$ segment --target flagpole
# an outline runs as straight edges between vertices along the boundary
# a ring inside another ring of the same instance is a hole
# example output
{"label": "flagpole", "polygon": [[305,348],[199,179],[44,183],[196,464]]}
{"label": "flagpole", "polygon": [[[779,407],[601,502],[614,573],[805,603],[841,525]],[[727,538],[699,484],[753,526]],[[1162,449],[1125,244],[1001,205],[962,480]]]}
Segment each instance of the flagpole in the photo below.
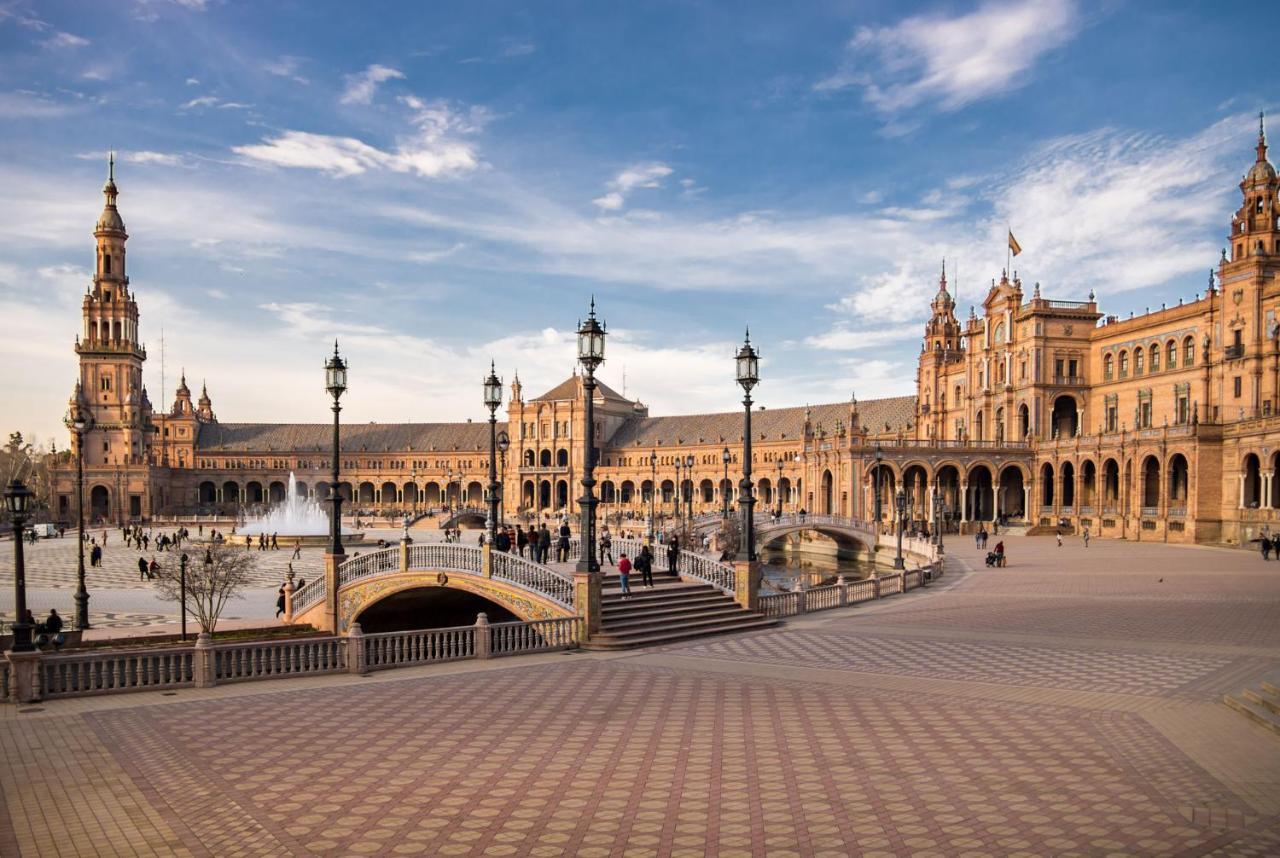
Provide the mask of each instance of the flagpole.
{"label": "flagpole", "polygon": [[1011,260],[1012,250],[1010,238],[1011,234],[1011,227],[1007,226],[1006,249],[1006,264],[1005,275],[1008,276],[1011,265]]}

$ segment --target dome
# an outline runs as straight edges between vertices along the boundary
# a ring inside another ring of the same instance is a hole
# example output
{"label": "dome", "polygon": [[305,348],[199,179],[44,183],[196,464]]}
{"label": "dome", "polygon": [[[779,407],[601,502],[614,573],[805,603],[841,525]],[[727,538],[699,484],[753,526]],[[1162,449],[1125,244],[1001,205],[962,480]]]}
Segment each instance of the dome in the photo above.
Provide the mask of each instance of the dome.
{"label": "dome", "polygon": [[1268,160],[1258,160],[1250,169],[1245,177],[1245,183],[1269,183],[1274,181],[1277,176],[1276,170]]}
{"label": "dome", "polygon": [[95,228],[95,232],[112,232],[125,233],[125,225],[118,211],[114,205],[107,205],[104,209],[97,222]]}

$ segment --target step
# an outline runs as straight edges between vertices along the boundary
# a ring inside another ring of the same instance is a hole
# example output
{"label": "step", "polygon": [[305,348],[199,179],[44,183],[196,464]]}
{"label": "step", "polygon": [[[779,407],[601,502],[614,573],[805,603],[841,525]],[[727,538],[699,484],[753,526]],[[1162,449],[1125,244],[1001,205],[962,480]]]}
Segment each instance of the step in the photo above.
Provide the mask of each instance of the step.
{"label": "step", "polygon": [[[629,600],[633,602],[702,594],[724,595],[719,589],[706,585],[674,585],[664,586],[658,585],[653,589],[633,588]],[[602,599],[612,602],[621,600],[622,594],[620,590],[602,592]]]}
{"label": "step", "polygon": [[682,627],[692,625],[701,620],[739,616],[743,613],[741,607],[734,604],[706,608],[691,614],[679,615],[674,617],[647,613],[619,618],[612,618],[602,622],[602,630],[606,635],[639,627],[668,625],[674,627]]}
{"label": "step", "polygon": [[[603,602],[603,608],[605,612],[627,609],[676,606],[687,604],[714,603],[729,598],[723,594],[718,592],[701,592],[668,594],[659,596],[638,592],[628,599],[624,599],[620,596],[609,599]],[[646,594],[654,597],[644,598]]]}
{"label": "step", "polygon": [[1256,723],[1280,735],[1280,718],[1274,713],[1258,704],[1229,695],[1224,697],[1224,703],[1229,707],[1239,712]]}
{"label": "step", "polygon": [[590,644],[582,645],[585,650],[622,650],[673,643],[695,638],[707,637],[713,635],[764,630],[776,627],[777,623],[774,619],[760,617],[735,625],[712,629],[699,629],[695,630],[679,629],[644,636],[615,639],[605,636],[593,638]]}
{"label": "step", "polygon": [[1280,698],[1280,687],[1268,681],[1264,681],[1260,684],[1262,691],[1274,697]]}
{"label": "step", "polygon": [[737,607],[736,603],[722,599],[702,600],[695,602],[683,602],[666,605],[647,606],[637,609],[624,603],[620,606],[602,612],[602,621],[606,626],[614,621],[642,617],[658,619],[685,616],[709,610]]}
{"label": "step", "polygon": [[760,616],[740,610],[736,613],[699,619],[674,625],[659,623],[651,623],[619,630],[604,630],[605,635],[619,639],[656,634],[660,634],[689,631],[691,632],[713,628],[736,625],[745,622],[751,622]]}
{"label": "step", "polygon": [[1245,689],[1242,693],[1243,698],[1248,701],[1270,711],[1274,716],[1280,716],[1280,697],[1271,695],[1264,690],[1260,691],[1252,689]]}

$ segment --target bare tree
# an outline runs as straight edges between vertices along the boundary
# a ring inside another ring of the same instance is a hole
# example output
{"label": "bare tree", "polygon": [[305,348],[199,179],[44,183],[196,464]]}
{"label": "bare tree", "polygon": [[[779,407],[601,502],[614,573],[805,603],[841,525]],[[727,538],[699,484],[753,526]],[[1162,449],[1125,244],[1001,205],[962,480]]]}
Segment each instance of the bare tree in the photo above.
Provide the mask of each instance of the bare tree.
{"label": "bare tree", "polygon": [[[217,543],[209,546],[205,552],[192,551],[186,568],[185,583],[187,609],[197,619],[202,631],[212,635],[218,620],[228,601],[236,596],[250,584],[257,558],[252,552],[238,551],[228,544]],[[180,556],[172,552],[161,570],[155,584],[160,598],[166,601],[180,602],[182,593]]]}

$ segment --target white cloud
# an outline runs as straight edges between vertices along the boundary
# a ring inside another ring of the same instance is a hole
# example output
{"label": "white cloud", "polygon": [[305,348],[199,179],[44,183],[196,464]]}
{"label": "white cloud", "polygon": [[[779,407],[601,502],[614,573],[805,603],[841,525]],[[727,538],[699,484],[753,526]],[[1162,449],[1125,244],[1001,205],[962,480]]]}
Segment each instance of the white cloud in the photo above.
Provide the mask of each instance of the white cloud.
{"label": "white cloud", "polygon": [[608,183],[609,192],[591,201],[603,211],[620,211],[631,192],[639,188],[656,188],[661,186],[663,180],[673,173],[671,166],[658,162],[646,162],[633,165],[623,170]]}
{"label": "white cloud", "polygon": [[263,65],[264,71],[274,76],[287,78],[297,83],[305,85],[311,83],[308,79],[300,75],[299,71],[301,60],[297,56],[284,55]]}
{"label": "white cloud", "polygon": [[211,96],[203,96],[189,100],[181,105],[181,109],[188,110],[192,109],[212,106],[216,106],[220,101],[217,97]]}
{"label": "white cloud", "polygon": [[474,145],[464,138],[478,132],[488,119],[483,110],[458,111],[443,102],[428,102],[410,95],[401,100],[413,111],[409,120],[415,131],[398,139],[393,150],[380,149],[355,138],[324,135],[292,130],[258,144],[233,147],[236,153],[258,162],[277,166],[320,170],[336,176],[352,176],[376,169],[413,173],[426,178],[436,178],[469,172],[481,164]]}
{"label": "white cloud", "polygon": [[185,79],[185,84],[189,86],[196,85],[200,85],[200,79],[193,77],[189,77]]}
{"label": "white cloud", "polygon": [[397,69],[377,64],[371,64],[362,72],[345,75],[346,87],[340,100],[344,104],[369,104],[372,100],[379,85],[387,80],[396,79],[404,79],[405,75]]}
{"label": "white cloud", "polygon": [[997,95],[1028,83],[1033,65],[1046,53],[1073,39],[1081,24],[1074,0],[1004,0],[987,2],[970,12],[950,17],[941,13],[912,16],[888,27],[861,27],[849,42],[843,68],[814,85],[818,91],[832,91],[859,86],[868,102],[887,115],[927,103],[935,103],[943,110],[952,111],[974,101]]}
{"label": "white cloud", "polygon": [[90,44],[89,40],[71,33],[65,32],[57,32],[54,36],[42,42],[45,47],[53,49],[77,48],[86,46]]}
{"label": "white cloud", "polygon": [[183,158],[179,155],[146,150],[127,152],[122,154],[121,159],[129,163],[142,164],[155,164],[165,166],[179,166],[183,164]]}

